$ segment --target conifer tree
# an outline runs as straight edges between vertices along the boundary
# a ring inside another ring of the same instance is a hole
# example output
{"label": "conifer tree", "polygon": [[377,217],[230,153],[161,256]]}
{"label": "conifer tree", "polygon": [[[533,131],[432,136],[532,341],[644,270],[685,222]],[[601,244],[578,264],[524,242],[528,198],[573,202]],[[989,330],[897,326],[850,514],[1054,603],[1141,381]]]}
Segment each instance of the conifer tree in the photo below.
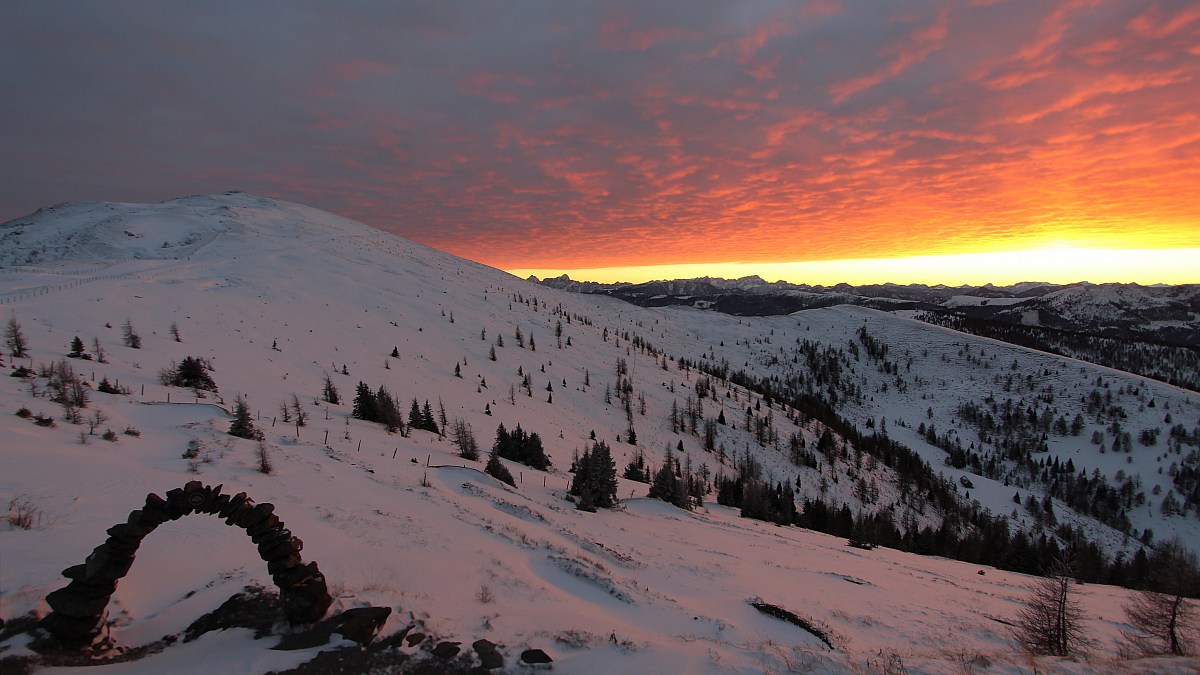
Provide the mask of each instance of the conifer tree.
{"label": "conifer tree", "polygon": [[489,455],[489,459],[485,467],[485,473],[494,477],[514,487],[515,487],[515,481],[511,473],[500,460],[499,455],[494,448]]}
{"label": "conifer tree", "polygon": [[691,504],[687,497],[684,483],[681,479],[678,461],[667,451],[663,464],[655,474],[649,492],[648,497],[662,500],[684,509],[691,510]]}
{"label": "conifer tree", "polygon": [[260,440],[264,438],[263,432],[254,426],[252,414],[248,404],[243,396],[239,394],[235,400],[234,420],[232,422],[228,433],[237,437],[254,440]]}
{"label": "conifer tree", "polygon": [[71,358],[80,358],[83,354],[85,349],[83,341],[76,335],[71,342],[67,356]]}
{"label": "conifer tree", "polygon": [[377,421],[378,415],[376,396],[364,382],[360,381],[356,388],[356,395],[354,399],[351,415],[355,418],[367,421]]}
{"label": "conifer tree", "polygon": [[420,405],[416,397],[414,397],[411,402],[410,410],[408,414],[408,424],[411,429],[422,429],[422,418]]}
{"label": "conifer tree", "polygon": [[434,417],[429,400],[426,400],[421,412],[421,429],[440,435],[439,427]]}
{"label": "conifer tree", "polygon": [[140,350],[142,342],[140,337],[134,329],[130,318],[127,318],[122,327],[123,343],[127,347]]}
{"label": "conifer tree", "polygon": [[388,433],[402,432],[403,418],[393,397],[384,385],[380,385],[375,397],[376,420],[384,425]]}
{"label": "conifer tree", "polygon": [[324,372],[323,376],[322,399],[331,404],[335,405],[340,403],[340,398],[339,393],[328,372]]}
{"label": "conifer tree", "polygon": [[638,447],[634,456],[627,465],[623,474],[624,478],[644,483],[649,483],[651,479],[649,468],[646,465],[644,453]]}
{"label": "conifer tree", "polygon": [[5,333],[5,344],[10,356],[17,358],[23,358],[28,357],[28,343],[21,326],[14,313],[10,318],[6,326]]}

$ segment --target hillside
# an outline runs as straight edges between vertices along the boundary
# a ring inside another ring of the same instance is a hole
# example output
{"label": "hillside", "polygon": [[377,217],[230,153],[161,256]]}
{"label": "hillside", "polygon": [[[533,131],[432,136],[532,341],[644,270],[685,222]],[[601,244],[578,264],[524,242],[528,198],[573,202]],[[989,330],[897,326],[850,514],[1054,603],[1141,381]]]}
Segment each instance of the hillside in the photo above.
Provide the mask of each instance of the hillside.
{"label": "hillside", "polygon": [[[197,480],[271,504],[330,582],[335,611],[366,605],[394,608],[383,635],[410,627],[430,638],[398,649],[425,657],[436,642],[490,639],[515,671],[522,649],[544,649],[563,672],[780,672],[789,670],[951,672],[985,665],[1012,672],[1029,665],[1011,646],[1007,629],[1030,580],[1019,573],[883,548],[847,548],[845,538],[743,518],[711,493],[691,512],[646,497],[647,484],[620,478],[620,508],[584,514],[566,499],[572,458],[599,439],[611,446],[618,473],[641,451],[653,469],[669,454],[712,482],[751,457],[767,485],[795,486],[793,499],[843,504],[856,517],[881,515],[911,530],[943,528],[946,508],[985,509],[1035,536],[1055,537],[1052,527],[1012,504],[1048,489],[1014,464],[1009,474],[943,466],[948,453],[916,428],[925,423],[969,441],[961,404],[1008,395],[1030,407],[1040,395],[1056,417],[1088,412],[1081,434],[1051,437],[1037,459],[1071,459],[1075,472],[1138,475],[1148,501],[1127,513],[1132,536],[1054,501],[1058,517],[1090,535],[1110,555],[1133,556],[1145,529],[1158,541],[1176,534],[1195,550],[1200,539],[1195,508],[1164,514],[1160,502],[1176,485],[1167,469],[1196,453],[1192,440],[1172,444],[1166,411],[1189,432],[1200,423],[1200,397],[1184,389],[862,308],[837,307],[791,316],[740,318],[685,307],[641,308],[617,299],[548,288],[298,205],[232,192],[149,205],[91,203],[55,206],[0,226],[0,296],[5,319],[18,321],[29,344],[29,358],[3,358],[4,368],[43,371],[62,360],[81,377],[88,401],[73,425],[47,394],[47,377],[0,380],[0,499],[32,527],[0,529],[0,618],[46,613],[45,595],[66,583],[59,571],[77,564],[146,498]],[[243,534],[200,515],[164,525],[146,539],[108,609],[116,644],[139,647],[178,633],[249,584],[271,587],[271,576]],[[487,453],[499,424],[540,434],[552,466],[544,473],[509,461],[515,488],[482,474],[483,462],[461,459],[451,438],[415,428],[397,435],[351,415],[357,383],[390,390],[402,409],[427,402],[442,428],[461,419]],[[319,648],[277,652],[242,628],[176,644],[113,670],[190,672],[283,670],[313,659]],[[948,486],[975,485],[940,501],[908,490],[897,467],[861,457],[845,435],[877,431],[886,423],[888,434],[925,458]],[[1044,667],[1076,672],[1133,667],[1116,661],[1124,589],[1089,583],[1079,592],[1096,645],[1088,662],[1044,661]],[[1112,448],[1112,406],[1125,408],[1121,429],[1162,428],[1159,444],[1106,453],[1087,442],[1096,430]],[[159,372],[192,356],[209,364],[218,392],[163,385]],[[257,443],[226,434],[239,395],[250,403],[274,471],[260,474]],[[751,600],[783,607],[826,629],[830,643],[752,608]],[[803,400],[828,398],[852,429],[780,395],[786,390]],[[1101,417],[1086,408],[1091,388],[1114,394]],[[280,419],[294,398],[309,418],[304,427]],[[24,636],[6,640],[1,658],[29,654]],[[56,421],[52,429],[12,414],[22,408]],[[320,400],[327,376],[341,394],[338,405]],[[91,359],[65,359],[77,335]],[[1170,661],[1150,665],[1185,672],[1197,663]],[[125,347],[125,325],[140,336],[140,348]],[[127,393],[101,393],[102,380]]]}
{"label": "hillside", "polygon": [[549,287],[581,293],[603,294],[646,307],[684,306],[709,309],[740,316],[772,316],[845,304],[903,313],[934,324],[1123,370],[1200,391],[1200,285],[1142,286],[1135,284],[1091,284],[1083,282],[1066,286],[1031,282],[1007,286],[957,287],[891,284],[859,286],[844,284],[828,287],[765,281],[757,277],[730,280],[707,278],[639,283],[600,284],[574,281],[565,276],[541,281],[530,279]]}

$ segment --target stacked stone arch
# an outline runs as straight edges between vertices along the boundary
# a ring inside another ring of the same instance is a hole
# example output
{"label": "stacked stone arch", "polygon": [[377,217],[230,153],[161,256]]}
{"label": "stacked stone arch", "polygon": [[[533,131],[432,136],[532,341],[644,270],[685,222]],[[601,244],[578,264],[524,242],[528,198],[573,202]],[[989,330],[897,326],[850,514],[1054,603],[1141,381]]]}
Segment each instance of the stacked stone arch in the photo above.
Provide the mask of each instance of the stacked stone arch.
{"label": "stacked stone arch", "polygon": [[221,494],[222,485],[211,487],[192,480],[183,487],[167,491],[165,498],[153,493],[147,495],[142,508],[132,511],[124,522],[107,529],[108,539],[92,551],[83,564],[72,566],[62,572],[70,581],[68,585],[47,595],[46,600],[52,611],[39,624],[63,645],[84,646],[104,639],[107,605],[120,580],[129,572],[141,541],[161,524],[192,514],[209,514],[224,519],[226,524],[244,529],[257,548],[279,590],[281,603],[286,618],[292,625],[314,623],[322,618],[332,602],[325,579],[315,562],[303,563],[300,554],[304,543],[287,530],[270,503],[257,504],[243,492],[233,496]]}

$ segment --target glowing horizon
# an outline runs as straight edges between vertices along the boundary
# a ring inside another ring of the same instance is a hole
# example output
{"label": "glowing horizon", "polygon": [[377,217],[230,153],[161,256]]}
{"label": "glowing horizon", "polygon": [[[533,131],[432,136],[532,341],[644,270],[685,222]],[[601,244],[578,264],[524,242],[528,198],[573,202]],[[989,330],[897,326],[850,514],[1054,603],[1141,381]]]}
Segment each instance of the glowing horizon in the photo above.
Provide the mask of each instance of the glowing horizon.
{"label": "glowing horizon", "polygon": [[1038,259],[990,252],[1066,247],[1142,251],[1200,249],[1200,4],[1178,0],[917,0],[883,3],[807,0],[800,2],[543,3],[519,12],[504,4],[447,0],[416,11],[402,2],[352,8],[305,0],[274,8],[225,0],[207,3],[72,3],[8,3],[0,31],[0,81],[21,94],[0,107],[0,141],[10,170],[0,172],[0,223],[64,201],[149,201],[237,189],[320,208],[440,250],[502,269],[633,276],[749,273],[830,281],[884,279],[867,271],[885,269],[890,281],[1001,282],[1014,276],[1162,281],[1191,278],[1177,255],[1138,253],[1144,269],[1108,254]]}
{"label": "glowing horizon", "polygon": [[1064,246],[1053,246],[1030,250],[793,262],[758,263],[748,262],[617,266],[598,268],[552,269],[513,268],[505,271],[522,278],[534,275],[543,280],[567,274],[574,281],[642,283],[648,281],[708,277],[730,279],[756,275],[769,282],[780,281],[818,286],[883,284],[887,283],[955,286],[1007,286],[1023,282],[1070,283],[1136,283],[1142,285],[1172,285],[1200,283],[1200,248],[1160,249],[1099,249]]}

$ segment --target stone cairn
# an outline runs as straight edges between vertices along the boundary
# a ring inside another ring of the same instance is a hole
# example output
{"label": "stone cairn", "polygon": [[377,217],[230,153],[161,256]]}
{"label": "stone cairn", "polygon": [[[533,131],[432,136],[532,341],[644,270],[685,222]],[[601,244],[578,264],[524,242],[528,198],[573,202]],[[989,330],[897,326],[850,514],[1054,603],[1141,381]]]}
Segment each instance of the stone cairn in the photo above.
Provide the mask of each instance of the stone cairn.
{"label": "stone cairn", "polygon": [[105,610],[118,582],[130,569],[142,539],[163,523],[194,513],[210,514],[224,519],[226,524],[243,528],[251,538],[279,590],[284,616],[293,625],[313,623],[322,619],[332,602],[325,579],[315,562],[303,563],[300,554],[304,543],[287,530],[270,503],[255,504],[244,492],[233,496],[221,494],[221,484],[213,488],[191,480],[183,487],[167,491],[165,499],[153,493],[147,495],[143,508],[130,512],[126,521],[107,529],[108,539],[94,549],[83,564],[67,568],[62,574],[71,581],[68,585],[49,594],[46,600],[52,611],[38,624],[64,646],[78,648],[106,643]]}

